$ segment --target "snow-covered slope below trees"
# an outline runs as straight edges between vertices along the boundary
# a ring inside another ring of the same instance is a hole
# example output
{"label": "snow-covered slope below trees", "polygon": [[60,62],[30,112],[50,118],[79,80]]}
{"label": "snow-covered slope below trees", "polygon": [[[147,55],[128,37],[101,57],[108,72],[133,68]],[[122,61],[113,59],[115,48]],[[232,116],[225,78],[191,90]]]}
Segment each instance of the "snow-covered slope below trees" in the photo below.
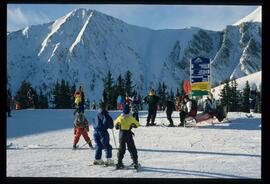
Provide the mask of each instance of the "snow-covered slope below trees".
{"label": "snow-covered slope below trees", "polygon": [[32,26],[7,34],[7,61],[8,85],[14,96],[23,79],[29,82],[38,90],[42,90],[47,94],[51,91],[54,83],[63,79],[71,84],[84,85],[86,96],[90,101],[101,99],[103,87],[103,79],[110,69],[114,79],[128,70],[132,71],[132,79],[135,87],[142,95],[146,94],[150,86],[157,88],[158,82],[163,82],[175,91],[180,86],[183,79],[189,79],[189,62],[192,57],[202,56],[212,58],[213,85],[217,85],[224,80],[233,77],[241,77],[261,70],[261,23],[244,23],[234,26],[227,26],[223,31],[217,32],[193,27],[185,29],[174,30],[170,29],[162,30],[156,30],[130,25],[120,20],[96,11],[81,9],[77,9],[53,22]]}
{"label": "snow-covered slope below trees", "polygon": [[[261,91],[261,70],[260,72],[256,72],[247,76],[236,79],[237,84],[238,84],[237,90],[238,90],[242,91],[245,87],[247,80],[248,82],[250,87],[254,89],[255,88],[259,91]],[[211,91],[215,99],[219,99],[220,97],[219,95],[225,84],[223,84],[211,89]]]}
{"label": "snow-covered slope below trees", "polygon": [[[261,114],[254,114],[255,118],[249,119],[243,113],[235,112],[227,114],[230,122],[226,122],[212,125],[201,126],[196,128],[172,127],[139,127],[133,130],[135,134],[134,139],[138,152],[138,159],[142,166],[141,171],[137,173],[130,169],[115,171],[113,167],[93,166],[87,166],[94,161],[94,151],[85,146],[77,151],[72,150],[73,138],[73,110],[54,110],[50,109],[38,110],[32,110],[18,110],[12,112],[13,117],[7,119],[7,128],[6,173],[7,177],[33,177],[33,180],[43,177],[53,177],[57,178],[61,177],[88,178],[108,178],[108,182],[113,178],[167,178],[202,178],[215,179],[219,178],[240,179],[261,178]],[[168,123],[165,112],[158,112],[156,120],[157,124]],[[113,148],[112,157],[115,161],[117,157],[112,131],[109,129],[110,139],[110,143]],[[141,110],[140,115],[140,123],[145,126],[147,112]],[[123,162],[126,166],[132,163],[130,155],[127,150]],[[90,122],[97,112],[85,110],[86,116]],[[175,125],[179,124],[179,113],[174,111],[173,118]],[[121,112],[110,112],[114,120]],[[78,144],[82,146],[85,142],[82,136]],[[118,138],[118,130],[114,130],[114,134],[117,142]],[[90,138],[93,139],[93,130],[90,125]]]}

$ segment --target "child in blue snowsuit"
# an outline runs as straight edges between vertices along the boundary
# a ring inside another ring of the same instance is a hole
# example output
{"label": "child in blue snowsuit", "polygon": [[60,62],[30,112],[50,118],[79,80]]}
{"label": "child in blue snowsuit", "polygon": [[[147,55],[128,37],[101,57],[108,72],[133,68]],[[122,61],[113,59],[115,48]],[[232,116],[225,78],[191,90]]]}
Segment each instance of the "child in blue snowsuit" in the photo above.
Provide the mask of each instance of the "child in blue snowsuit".
{"label": "child in blue snowsuit", "polygon": [[[102,103],[101,102],[99,111],[93,122],[94,134],[94,140],[96,144],[95,153],[95,159],[93,163],[95,165],[103,165],[103,164],[107,165],[111,165],[113,164],[112,155],[112,147],[110,144],[110,137],[108,132],[107,129],[112,129],[113,127],[113,121],[111,117],[106,110],[106,106],[105,103]],[[106,156],[107,160],[105,162],[102,160],[101,159],[102,153],[102,149],[106,150],[105,151]]]}

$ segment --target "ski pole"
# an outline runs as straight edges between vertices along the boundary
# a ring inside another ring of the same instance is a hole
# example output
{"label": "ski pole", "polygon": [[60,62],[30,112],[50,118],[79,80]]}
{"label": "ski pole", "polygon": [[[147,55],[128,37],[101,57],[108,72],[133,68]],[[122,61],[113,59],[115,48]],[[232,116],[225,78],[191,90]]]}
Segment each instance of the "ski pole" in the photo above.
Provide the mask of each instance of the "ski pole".
{"label": "ski pole", "polygon": [[112,132],[115,145],[115,148],[118,149],[117,146],[115,139],[115,137],[113,129],[112,128]]}
{"label": "ski pole", "polygon": [[[86,143],[79,147],[80,148],[84,147],[87,143],[88,145],[88,142],[86,142]],[[90,139],[90,141],[91,141],[91,140]]]}

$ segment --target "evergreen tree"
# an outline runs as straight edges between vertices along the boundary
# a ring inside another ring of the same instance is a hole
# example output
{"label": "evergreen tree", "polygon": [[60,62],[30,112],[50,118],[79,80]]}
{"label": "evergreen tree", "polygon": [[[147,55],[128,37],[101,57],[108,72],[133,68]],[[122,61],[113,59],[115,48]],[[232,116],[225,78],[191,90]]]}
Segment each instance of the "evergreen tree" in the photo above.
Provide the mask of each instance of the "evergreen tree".
{"label": "evergreen tree", "polygon": [[129,70],[125,73],[124,78],[125,85],[124,83],[125,93],[127,93],[130,97],[133,88],[132,83],[132,78],[131,80],[132,76],[132,75],[130,71]]}
{"label": "evergreen tree", "polygon": [[32,89],[32,87],[30,83],[24,80],[23,80],[20,87],[16,93],[15,98],[16,102],[20,104],[22,107],[23,108],[28,108],[29,106],[29,100],[27,96],[27,93],[29,89]]}
{"label": "evergreen tree", "polygon": [[175,98],[172,88],[170,90],[169,100],[174,101]]}
{"label": "evergreen tree", "polygon": [[238,86],[237,82],[235,78],[233,78],[233,80],[231,82],[231,87],[230,85],[231,90],[231,94],[229,100],[230,98],[230,108],[232,112],[238,111],[240,110],[239,107],[239,91],[237,90],[237,86]]}
{"label": "evergreen tree", "polygon": [[180,96],[179,88],[177,88],[176,95],[176,96]]}
{"label": "evergreen tree", "polygon": [[257,92],[256,103],[256,111],[257,113],[261,113],[261,91],[259,91]]}
{"label": "evergreen tree", "polygon": [[250,86],[247,80],[246,83],[244,90],[243,88],[243,100],[242,111],[245,112],[250,112],[250,105],[249,101],[250,95]]}
{"label": "evergreen tree", "polygon": [[226,79],[224,87],[222,89],[220,94],[219,95],[221,98],[221,103],[222,105],[227,107],[227,111],[231,110],[230,109],[230,100],[231,90],[229,85],[229,81],[227,80]]}
{"label": "evergreen tree", "polygon": [[119,96],[120,95],[124,96],[125,94],[125,80],[123,79],[121,74],[120,74],[117,79],[116,82],[116,92]]}
{"label": "evergreen tree", "polygon": [[55,108],[57,109],[61,107],[60,105],[59,105],[61,101],[60,98],[61,100],[60,96],[61,92],[60,91],[60,85],[58,81],[58,79],[54,86],[53,91],[53,100],[54,108]]}

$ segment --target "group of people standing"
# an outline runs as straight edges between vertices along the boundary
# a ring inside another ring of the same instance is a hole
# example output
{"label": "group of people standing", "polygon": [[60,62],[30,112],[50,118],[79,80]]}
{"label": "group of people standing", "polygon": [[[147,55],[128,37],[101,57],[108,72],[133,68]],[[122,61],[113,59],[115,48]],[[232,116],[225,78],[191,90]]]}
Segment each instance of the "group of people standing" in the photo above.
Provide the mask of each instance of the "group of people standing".
{"label": "group of people standing", "polygon": [[[84,115],[83,100],[84,96],[83,91],[81,85],[79,89],[74,95],[75,99],[75,105],[76,109],[74,113],[77,114],[74,123],[74,135],[73,149],[77,149],[76,143],[77,144],[82,133],[85,140],[89,145],[90,148],[95,149],[95,158],[93,162],[94,165],[106,165],[104,166],[114,165],[114,161],[112,159],[112,147],[110,144],[110,138],[108,130],[114,128],[119,129],[119,146],[117,156],[117,162],[115,165],[116,169],[125,168],[122,161],[126,150],[126,144],[131,155],[133,161],[133,165],[136,170],[139,167],[137,151],[133,138],[134,133],[130,130],[133,128],[137,128],[140,124],[133,116],[129,114],[130,110],[129,103],[126,103],[121,106],[123,113],[119,116],[118,116],[114,122],[107,109],[107,105],[102,100],[99,105],[100,109],[95,117],[92,121],[88,123],[87,119]],[[91,141],[88,135],[89,128],[89,124],[92,124],[94,130],[93,135],[95,143],[95,148],[93,148]],[[101,158],[102,154],[102,150],[104,150],[106,159],[104,162]],[[133,99],[132,102],[137,101]],[[114,137],[113,130],[112,132]]]}

